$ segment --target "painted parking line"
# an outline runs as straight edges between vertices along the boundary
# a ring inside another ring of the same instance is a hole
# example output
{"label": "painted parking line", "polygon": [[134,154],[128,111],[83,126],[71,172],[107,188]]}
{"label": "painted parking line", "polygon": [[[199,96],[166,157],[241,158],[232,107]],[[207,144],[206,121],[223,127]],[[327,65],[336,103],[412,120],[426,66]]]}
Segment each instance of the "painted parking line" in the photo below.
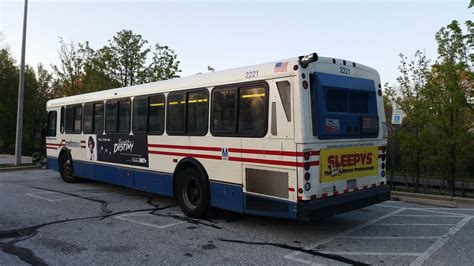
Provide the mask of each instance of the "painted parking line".
{"label": "painted parking line", "polygon": [[[67,200],[72,199],[83,198],[91,196],[96,196],[108,194],[108,192],[100,193],[87,193],[82,195],[74,196],[70,196],[64,197],[64,195],[64,194],[56,192],[48,191],[40,191],[42,192],[28,193],[24,195],[48,201],[50,202]],[[54,195],[63,196],[63,197],[56,197],[52,198],[45,196],[41,196],[43,195]]]}
{"label": "painted parking line", "polygon": [[[367,227],[380,221],[397,214],[405,211],[405,208],[398,208],[398,209],[377,218],[371,220],[367,222],[355,227],[335,235],[326,239],[310,245],[304,248],[310,250],[311,250],[317,247],[317,246],[324,245],[337,239],[347,236]],[[297,258],[298,254],[299,255],[303,253],[299,251],[295,251],[284,256],[285,259],[307,264],[312,264],[315,262],[305,259]]]}
{"label": "painted parking line", "polygon": [[134,223],[139,224],[144,226],[148,226],[160,229],[163,229],[178,225],[180,224],[187,223],[186,221],[182,221],[171,223],[166,224],[164,225],[160,225],[152,223],[140,221],[135,219],[130,218],[133,217],[142,217],[147,216],[156,218],[157,217],[147,212],[139,212],[137,213],[133,213],[125,214],[118,216],[114,217],[112,217],[116,219]]}
{"label": "painted parking line", "polygon": [[[323,245],[338,240],[348,239],[385,240],[437,240],[423,252],[418,253],[408,252],[371,252],[357,251],[359,252],[344,251],[319,250],[319,252],[337,255],[360,256],[397,256],[416,257],[410,265],[421,265],[429,259],[433,253],[439,249],[470,221],[474,218],[474,215],[467,215],[458,213],[450,212],[445,208],[408,208],[388,205],[375,205],[373,206],[395,208],[396,210],[380,217],[369,221],[365,223],[309,246],[305,249],[313,249],[320,245]],[[376,226],[408,226],[415,227],[420,226],[433,228],[434,226],[448,227],[448,231],[444,234],[439,236],[357,236],[352,234],[366,228]],[[378,223],[381,221],[391,217],[451,217],[461,219],[456,223],[405,223]],[[284,258],[298,262],[308,264],[314,264],[314,261],[296,257],[302,252],[293,252],[284,256]],[[421,214],[403,214],[404,211],[414,211]]]}

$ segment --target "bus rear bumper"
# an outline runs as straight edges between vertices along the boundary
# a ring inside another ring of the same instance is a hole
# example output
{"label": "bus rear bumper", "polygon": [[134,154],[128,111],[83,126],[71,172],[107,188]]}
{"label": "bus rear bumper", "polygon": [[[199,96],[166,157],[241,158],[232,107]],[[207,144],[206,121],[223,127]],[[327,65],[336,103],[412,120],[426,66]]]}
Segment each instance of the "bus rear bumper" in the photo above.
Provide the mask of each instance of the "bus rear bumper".
{"label": "bus rear bumper", "polygon": [[341,194],[337,196],[311,201],[297,202],[297,220],[312,220],[319,219],[358,209],[362,208],[388,200],[390,200],[390,188],[387,186],[379,186],[381,187],[372,188],[349,193]]}

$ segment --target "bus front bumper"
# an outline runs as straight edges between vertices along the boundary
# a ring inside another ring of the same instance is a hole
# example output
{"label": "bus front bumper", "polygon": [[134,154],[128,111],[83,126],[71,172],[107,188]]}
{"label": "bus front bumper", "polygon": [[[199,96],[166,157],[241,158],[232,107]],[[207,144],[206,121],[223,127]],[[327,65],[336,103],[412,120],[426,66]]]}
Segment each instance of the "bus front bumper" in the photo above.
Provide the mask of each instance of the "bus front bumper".
{"label": "bus front bumper", "polygon": [[339,195],[322,199],[311,201],[297,202],[297,220],[312,220],[319,219],[354,210],[362,208],[385,201],[390,200],[390,188],[387,186],[379,186],[381,187],[372,188]]}

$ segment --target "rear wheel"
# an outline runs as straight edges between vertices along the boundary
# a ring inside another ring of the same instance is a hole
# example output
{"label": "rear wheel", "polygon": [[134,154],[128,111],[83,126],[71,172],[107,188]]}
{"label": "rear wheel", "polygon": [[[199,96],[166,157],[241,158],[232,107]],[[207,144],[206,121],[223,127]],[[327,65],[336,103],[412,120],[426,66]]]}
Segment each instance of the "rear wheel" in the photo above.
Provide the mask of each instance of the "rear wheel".
{"label": "rear wheel", "polygon": [[76,183],[81,181],[81,179],[77,177],[73,176],[72,160],[70,156],[68,154],[64,154],[60,157],[59,162],[59,170],[61,177],[65,182],[70,183]]}
{"label": "rear wheel", "polygon": [[184,214],[189,217],[196,218],[203,218],[206,214],[209,204],[209,194],[207,181],[203,175],[197,170],[193,168],[188,168],[183,171],[178,175],[177,186],[177,198],[181,209]]}

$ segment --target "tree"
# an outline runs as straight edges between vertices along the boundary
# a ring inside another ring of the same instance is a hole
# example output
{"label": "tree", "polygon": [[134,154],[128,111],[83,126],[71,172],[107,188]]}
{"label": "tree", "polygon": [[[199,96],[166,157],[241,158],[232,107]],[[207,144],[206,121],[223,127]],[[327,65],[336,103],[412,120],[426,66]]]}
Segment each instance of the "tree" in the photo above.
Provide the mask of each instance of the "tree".
{"label": "tree", "polygon": [[180,76],[176,75],[182,70],[179,70],[179,65],[180,61],[177,60],[177,56],[174,51],[167,46],[162,46],[157,43],[153,51],[153,55],[151,64],[149,65],[144,78],[144,82],[150,82],[175,78]]}
{"label": "tree", "polygon": [[144,40],[140,34],[136,34],[129,30],[122,30],[115,35],[112,40],[109,40],[109,45],[104,47],[98,51],[99,59],[103,64],[105,73],[114,80],[118,81],[120,86],[124,87],[142,83],[146,80],[147,73],[147,69],[145,65],[148,53],[150,52],[150,48],[144,46],[149,42]]}
{"label": "tree", "polygon": [[413,175],[415,191],[419,193],[420,181],[422,167],[429,163],[429,159],[426,155],[426,151],[430,145],[429,131],[427,116],[430,111],[426,103],[423,92],[430,77],[430,61],[423,52],[419,50],[415,52],[413,59],[409,61],[407,57],[400,53],[401,59],[399,69],[401,74],[397,79],[399,86],[400,95],[392,88],[386,86],[386,94],[406,115],[404,122],[404,126],[400,128],[398,136],[402,155],[402,163]]}
{"label": "tree", "polygon": [[[455,183],[461,169],[466,168],[465,165],[473,162],[466,161],[473,149],[472,142],[473,134],[469,131],[473,125],[473,110],[468,101],[474,82],[473,63],[474,59],[469,48],[472,44],[472,35],[468,34],[464,34],[458,21],[454,20],[448,25],[440,29],[436,34],[436,40],[438,44],[438,60],[433,66],[433,77],[428,87],[427,94],[430,103],[434,108],[433,116],[431,120],[436,130],[438,143],[442,143],[442,145],[438,145],[438,163],[445,166],[446,171],[444,175],[448,182],[451,195],[455,195]],[[467,22],[468,32],[472,32],[472,27]]]}
{"label": "tree", "polygon": [[0,52],[0,91],[2,95],[0,98],[0,153],[10,153],[14,150],[15,134],[16,113],[17,101],[15,100],[18,94],[19,71],[13,58],[8,50],[2,49]]}

